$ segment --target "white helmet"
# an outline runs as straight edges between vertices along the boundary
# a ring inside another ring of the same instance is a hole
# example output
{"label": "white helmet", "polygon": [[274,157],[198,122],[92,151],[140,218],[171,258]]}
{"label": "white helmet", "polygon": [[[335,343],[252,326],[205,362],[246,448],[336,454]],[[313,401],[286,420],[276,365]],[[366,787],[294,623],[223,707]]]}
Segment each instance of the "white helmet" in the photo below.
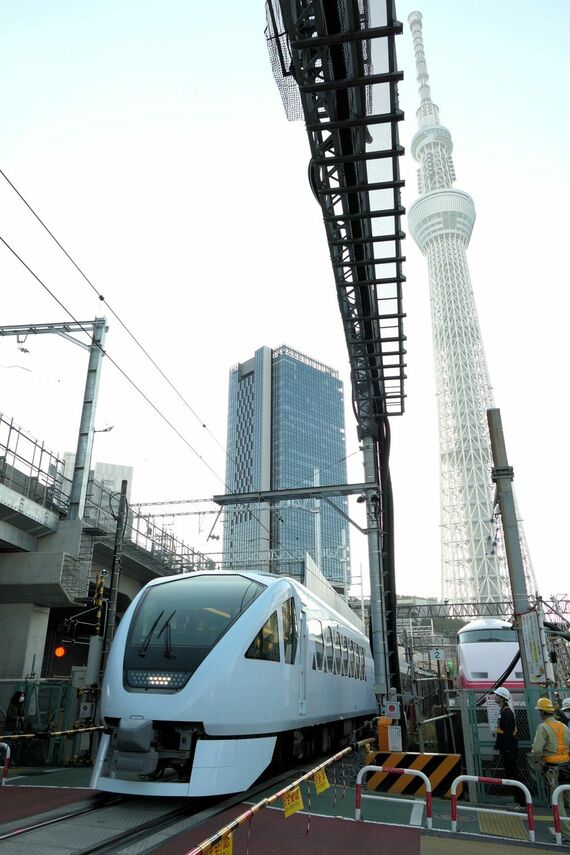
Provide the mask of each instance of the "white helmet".
{"label": "white helmet", "polygon": [[560,710],[566,712],[566,711],[570,712],[570,697],[566,697],[563,701]]}
{"label": "white helmet", "polygon": [[502,686],[492,691],[494,694],[508,701],[511,700],[511,695],[509,691],[509,690]]}

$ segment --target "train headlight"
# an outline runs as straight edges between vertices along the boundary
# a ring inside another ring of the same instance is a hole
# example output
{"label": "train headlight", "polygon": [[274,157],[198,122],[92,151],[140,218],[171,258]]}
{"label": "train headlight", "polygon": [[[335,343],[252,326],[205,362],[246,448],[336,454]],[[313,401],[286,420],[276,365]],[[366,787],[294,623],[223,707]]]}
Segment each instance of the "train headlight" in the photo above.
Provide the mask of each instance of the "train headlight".
{"label": "train headlight", "polygon": [[180,671],[166,671],[134,670],[129,669],[127,672],[127,685],[132,688],[147,689],[154,689],[179,690],[186,684],[190,676],[190,672]]}

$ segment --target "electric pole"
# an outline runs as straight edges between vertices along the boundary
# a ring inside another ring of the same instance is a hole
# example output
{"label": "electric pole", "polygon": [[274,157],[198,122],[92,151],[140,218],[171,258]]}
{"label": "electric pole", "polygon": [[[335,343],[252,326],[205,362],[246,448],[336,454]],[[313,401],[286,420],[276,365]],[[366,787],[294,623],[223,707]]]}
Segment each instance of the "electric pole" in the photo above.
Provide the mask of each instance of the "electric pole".
{"label": "electric pole", "polygon": [[117,522],[110,583],[109,606],[109,613],[105,633],[105,638],[103,658],[106,663],[110,647],[115,631],[117,599],[122,560],[123,544],[124,534],[126,526],[127,504],[127,493],[128,481],[122,480],[119,506],[116,520]]}

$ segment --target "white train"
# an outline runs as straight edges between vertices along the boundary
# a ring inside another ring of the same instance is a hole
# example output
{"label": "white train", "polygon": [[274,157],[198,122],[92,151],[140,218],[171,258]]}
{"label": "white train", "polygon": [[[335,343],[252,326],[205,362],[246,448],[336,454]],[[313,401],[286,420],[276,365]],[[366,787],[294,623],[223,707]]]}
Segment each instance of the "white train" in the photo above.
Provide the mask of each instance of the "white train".
{"label": "white train", "polygon": [[[478,618],[465,625],[457,634],[457,647],[458,679],[460,687],[489,692],[509,666],[519,650],[517,633],[510,622],[497,618]],[[502,683],[512,691],[523,690],[524,686],[522,667],[520,658]]]}
{"label": "white train", "polygon": [[200,572],[153,580],[136,597],[118,627],[106,667],[102,693],[102,710],[105,726],[91,780],[92,788],[120,793],[174,796],[204,796],[240,792],[248,788],[273,762],[329,750],[349,735],[358,720],[376,713],[373,661],[366,636],[318,597],[294,579],[259,573]]}

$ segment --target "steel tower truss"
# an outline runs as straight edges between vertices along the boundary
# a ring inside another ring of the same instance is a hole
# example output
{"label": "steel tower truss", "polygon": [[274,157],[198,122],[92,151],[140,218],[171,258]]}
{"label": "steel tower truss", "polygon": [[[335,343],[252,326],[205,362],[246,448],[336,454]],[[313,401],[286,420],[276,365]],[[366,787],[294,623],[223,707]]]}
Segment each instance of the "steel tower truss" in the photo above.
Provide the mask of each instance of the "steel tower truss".
{"label": "steel tower truss", "polygon": [[[364,449],[366,481],[377,490],[367,492],[368,533],[377,533],[376,547],[369,542],[369,554],[376,557],[383,625],[381,643],[386,645],[390,684],[399,686],[396,628],[391,485],[388,466],[389,446],[389,416],[403,413],[405,359],[402,300],[402,242],[400,188],[399,158],[404,151],[399,144],[398,123],[404,117],[398,106],[397,83],[403,76],[396,66],[395,36],[403,31],[391,2],[370,6],[368,0],[267,0],[268,44],[274,72],[289,118],[305,119],[311,152],[309,179],[314,194],[322,210],[350,362],[353,404]],[[371,591],[375,574],[371,559]]]}
{"label": "steel tower truss", "polygon": [[[452,155],[453,146],[450,131],[440,124],[438,106],[432,102],[423,42],[421,13],[413,12],[408,19],[413,37],[420,102],[417,112],[418,129],[412,141],[412,155],[419,164],[418,181],[420,196],[409,209],[408,220],[411,233],[428,262],[431,303],[434,356],[439,417],[442,556],[442,599],[454,602],[500,602],[511,597],[505,564],[496,548],[496,525],[493,518],[494,490],[491,479],[492,456],[486,416],[487,409],[494,407],[490,381],[470,278],[466,253],[475,219],[475,205],[468,194],[452,187],[455,177]],[[532,577],[532,571],[527,561],[527,573]],[[523,535],[524,552],[528,555]]]}

